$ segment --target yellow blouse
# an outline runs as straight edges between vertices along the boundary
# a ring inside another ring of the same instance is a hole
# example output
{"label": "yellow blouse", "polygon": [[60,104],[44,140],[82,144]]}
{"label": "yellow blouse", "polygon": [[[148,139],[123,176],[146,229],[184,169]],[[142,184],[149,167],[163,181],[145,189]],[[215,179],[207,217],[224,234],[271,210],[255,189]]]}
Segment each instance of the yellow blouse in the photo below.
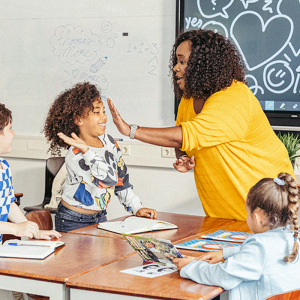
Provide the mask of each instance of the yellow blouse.
{"label": "yellow blouse", "polygon": [[201,112],[197,115],[194,110],[193,99],[182,99],[179,106],[176,125],[182,127],[183,135],[183,142],[181,150],[186,152],[190,156],[194,155],[196,163],[194,172],[196,187],[206,215],[212,217],[246,220],[245,200],[249,189],[261,179],[266,177],[274,178],[281,172],[287,172],[294,177],[294,172],[285,147],[277,137],[270,125],[257,99],[245,84],[238,82],[234,82],[230,87],[214,94],[207,99]]}

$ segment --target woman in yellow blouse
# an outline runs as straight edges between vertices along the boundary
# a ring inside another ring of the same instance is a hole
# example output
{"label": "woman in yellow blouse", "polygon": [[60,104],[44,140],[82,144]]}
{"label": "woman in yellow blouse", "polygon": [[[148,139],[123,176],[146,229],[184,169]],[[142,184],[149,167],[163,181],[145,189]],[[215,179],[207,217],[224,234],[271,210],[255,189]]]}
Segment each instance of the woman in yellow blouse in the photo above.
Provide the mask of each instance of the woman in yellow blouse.
{"label": "woman in yellow blouse", "polygon": [[267,177],[275,178],[279,172],[294,174],[286,149],[274,133],[257,99],[245,84],[245,67],[240,55],[232,43],[221,35],[208,30],[200,30],[182,33],[175,41],[171,58],[171,69],[173,76],[174,89],[177,96],[181,98],[175,127],[163,128],[151,128],[129,125],[123,121],[114,105],[109,98],[108,102],[115,125],[122,134],[150,144],[167,147],[175,147],[177,160],[174,164],[175,169],[181,172],[186,172],[193,168],[198,193],[207,216],[240,220],[246,220],[245,200],[249,189],[261,179]]}

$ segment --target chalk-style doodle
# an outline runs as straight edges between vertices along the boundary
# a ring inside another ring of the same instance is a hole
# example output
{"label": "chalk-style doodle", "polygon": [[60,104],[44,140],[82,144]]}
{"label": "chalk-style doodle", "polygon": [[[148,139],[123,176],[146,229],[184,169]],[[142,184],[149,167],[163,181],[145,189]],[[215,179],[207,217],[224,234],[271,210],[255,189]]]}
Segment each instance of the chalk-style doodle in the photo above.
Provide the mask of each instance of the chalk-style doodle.
{"label": "chalk-style doodle", "polygon": [[299,0],[279,0],[277,7],[278,14],[289,16],[293,22],[294,26],[294,33],[290,41],[289,45],[295,56],[298,56],[300,53],[300,41],[299,37],[300,29],[300,21],[299,23],[300,17],[299,19],[300,13],[300,4]]}
{"label": "chalk-style doodle", "polygon": [[[256,77],[250,74],[248,74],[247,73],[246,78],[248,81],[248,85],[249,89],[253,92],[254,95],[256,95],[259,89],[261,92],[261,94],[264,94],[264,90],[260,85],[259,87],[258,82],[256,78],[254,78]],[[252,85],[250,85],[249,78],[253,80],[254,84]]]}
{"label": "chalk-style doodle", "polygon": [[296,94],[297,92],[298,85],[300,77],[300,65],[296,68],[297,76],[295,82],[294,88],[293,89],[293,93]]}
{"label": "chalk-style doodle", "polygon": [[109,48],[113,48],[115,46],[115,42],[113,38],[109,38],[106,43],[106,46]]}
{"label": "chalk-style doodle", "polygon": [[274,0],[265,0],[265,4],[262,9],[263,11],[267,11],[271,13],[273,13],[273,11],[272,7],[269,7],[269,5],[271,5],[273,1]]}
{"label": "chalk-style doodle", "polygon": [[228,33],[227,29],[222,23],[214,21],[210,21],[206,23],[202,26],[202,29],[207,29],[211,30],[215,32],[217,32],[228,38]]}
{"label": "chalk-style doodle", "polygon": [[263,74],[263,80],[265,85],[267,89],[275,94],[280,94],[285,92],[290,89],[294,82],[294,75],[293,71],[290,67],[288,62],[281,60],[276,60],[278,61],[273,61],[267,65],[264,69]]}
{"label": "chalk-style doodle", "polygon": [[105,22],[101,25],[101,29],[103,33],[108,33],[112,31],[113,27],[114,26],[110,23],[112,22],[107,21]]}
{"label": "chalk-style doodle", "polygon": [[258,0],[240,0],[242,3],[245,9],[248,9],[248,5],[251,3],[254,3],[260,1]]}
{"label": "chalk-style doodle", "polygon": [[[245,11],[238,15],[233,21],[230,28],[230,35],[234,41],[245,61],[248,70],[254,70],[264,65],[268,62],[275,58],[278,54],[282,52],[289,42],[293,33],[293,22],[288,16],[280,15],[276,15],[272,17],[265,23],[261,15],[254,11]],[[245,48],[249,46],[246,39],[241,40],[235,37],[240,36],[242,32],[246,32],[246,30],[250,31],[255,34],[257,43],[256,46],[259,49],[264,49],[264,51],[259,53],[259,55],[245,55]],[[265,36],[277,36],[277,39],[271,44],[265,44]],[[281,34],[278,38],[278,28],[281,28]],[[264,48],[269,47],[268,50]]]}
{"label": "chalk-style doodle", "polygon": [[106,64],[107,58],[108,57],[101,57],[91,66],[90,70],[92,73],[96,73],[97,72]]}
{"label": "chalk-style doodle", "polygon": [[88,61],[91,61],[96,58],[97,52],[101,47],[100,40],[100,36],[92,33],[89,29],[83,29],[79,26],[75,27],[75,28],[71,25],[64,26],[60,26],[56,28],[55,33],[50,39],[50,43],[53,48],[53,52],[56,57],[57,55],[59,59],[62,63],[66,63],[73,64],[78,63],[83,64]]}
{"label": "chalk-style doodle", "polygon": [[234,0],[197,0],[197,4],[200,14],[207,18],[213,18],[219,16],[223,17],[224,18],[228,18],[228,14],[226,10],[226,9],[230,7]]}
{"label": "chalk-style doodle", "polygon": [[202,20],[195,17],[194,18],[188,17],[189,18],[185,18],[186,25],[186,29],[188,29],[191,25],[194,28],[202,28],[203,21]]}

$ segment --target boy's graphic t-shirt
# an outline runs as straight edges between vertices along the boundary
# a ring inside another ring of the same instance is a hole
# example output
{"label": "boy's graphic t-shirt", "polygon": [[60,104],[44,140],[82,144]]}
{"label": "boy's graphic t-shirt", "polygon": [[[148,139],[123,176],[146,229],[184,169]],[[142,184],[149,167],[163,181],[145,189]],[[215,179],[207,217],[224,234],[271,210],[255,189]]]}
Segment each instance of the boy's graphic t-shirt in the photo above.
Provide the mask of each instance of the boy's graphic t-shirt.
{"label": "boy's graphic t-shirt", "polygon": [[[3,169],[0,169],[0,178],[1,176],[0,185],[0,221],[6,222],[7,221],[11,203],[14,202],[15,198],[12,183],[12,177],[10,168],[8,162],[5,160],[0,158],[0,165],[1,163]],[[0,243],[2,243],[2,233],[0,236]]]}
{"label": "boy's graphic t-shirt", "polygon": [[104,147],[100,148],[89,147],[89,150],[84,154],[74,147],[70,147],[65,159],[68,175],[65,182],[62,199],[71,205],[87,209],[100,211],[106,209],[114,193],[117,196],[121,204],[123,204],[126,210],[134,214],[142,207],[140,199],[133,193],[132,186],[129,182],[129,175],[121,154],[121,151],[118,145],[110,135],[105,134],[99,137],[102,142]]}

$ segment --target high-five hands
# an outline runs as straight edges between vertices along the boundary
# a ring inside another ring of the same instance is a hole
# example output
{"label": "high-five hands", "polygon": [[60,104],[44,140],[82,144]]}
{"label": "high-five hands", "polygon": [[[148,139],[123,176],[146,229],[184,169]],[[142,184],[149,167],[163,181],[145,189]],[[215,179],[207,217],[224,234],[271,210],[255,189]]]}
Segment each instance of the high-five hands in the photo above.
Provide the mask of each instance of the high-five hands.
{"label": "high-five hands", "polygon": [[109,107],[113,120],[113,121],[120,133],[126,136],[130,136],[130,127],[121,117],[115,106],[110,98],[108,98],[107,101]]}

